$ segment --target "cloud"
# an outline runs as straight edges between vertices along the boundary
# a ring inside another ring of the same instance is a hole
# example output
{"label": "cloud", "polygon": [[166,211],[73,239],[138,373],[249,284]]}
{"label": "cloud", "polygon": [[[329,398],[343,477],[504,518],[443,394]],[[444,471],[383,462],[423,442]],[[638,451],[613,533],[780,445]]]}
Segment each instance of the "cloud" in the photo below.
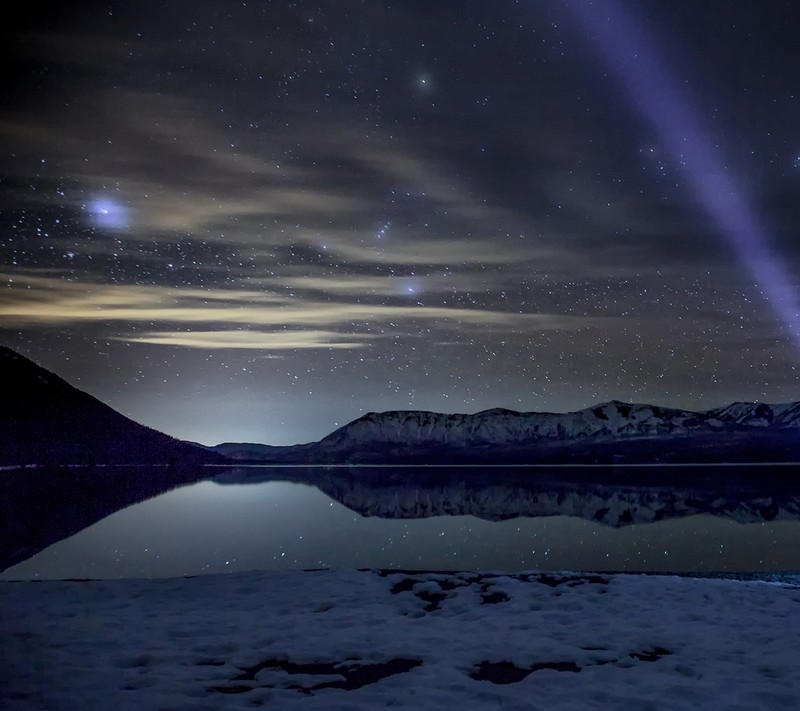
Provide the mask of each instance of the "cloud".
{"label": "cloud", "polygon": [[358,340],[347,341],[342,334],[325,330],[264,332],[264,331],[222,330],[218,331],[180,331],[148,332],[144,334],[131,334],[113,337],[113,339],[126,342],[208,349],[285,350],[312,349],[346,349],[361,348],[368,345],[369,337],[361,335]]}
{"label": "cloud", "polygon": [[[55,276],[35,275],[0,275],[8,285],[0,301],[0,316],[8,326],[23,327],[79,326],[99,323],[105,337],[116,340],[196,347],[201,343],[214,343],[209,347],[306,348],[367,348],[375,339],[418,336],[435,328],[434,340],[451,341],[454,333],[465,336],[510,328],[528,332],[540,330],[573,329],[604,322],[602,318],[553,313],[521,313],[495,308],[442,303],[428,305],[413,298],[388,300],[384,303],[364,303],[350,293],[351,300],[333,302],[307,296],[299,298],[284,289],[274,292],[256,290],[177,288],[147,285],[129,285],[69,282]],[[149,327],[145,333],[137,332],[143,323]],[[364,283],[357,279],[353,286],[363,287]]]}

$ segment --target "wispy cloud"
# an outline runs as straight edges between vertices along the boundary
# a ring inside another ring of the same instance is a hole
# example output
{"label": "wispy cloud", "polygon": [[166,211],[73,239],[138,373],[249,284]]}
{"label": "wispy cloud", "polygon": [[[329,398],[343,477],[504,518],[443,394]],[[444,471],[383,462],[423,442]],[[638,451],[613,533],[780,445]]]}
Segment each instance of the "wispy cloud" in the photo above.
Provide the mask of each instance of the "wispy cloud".
{"label": "wispy cloud", "polygon": [[[555,313],[521,313],[492,308],[442,304],[428,305],[416,300],[363,303],[353,299],[340,302],[323,301],[309,297],[297,298],[292,294],[250,290],[174,288],[146,285],[118,285],[77,283],[50,276],[0,276],[8,284],[0,299],[0,316],[5,324],[20,327],[41,327],[68,324],[75,329],[85,324],[102,324],[107,338],[154,344],[267,349],[310,348],[367,348],[375,339],[419,335],[420,329],[435,327],[445,343],[455,331],[465,336],[497,329],[517,329],[526,331],[579,328],[603,320]],[[137,330],[143,323],[150,327],[143,334]],[[366,286],[356,279],[358,288]],[[313,286],[321,287],[318,279]]]}
{"label": "wispy cloud", "polygon": [[238,349],[279,351],[284,350],[315,349],[349,349],[366,347],[370,336],[360,335],[357,340],[348,340],[340,333],[322,330],[269,332],[246,330],[207,331],[175,331],[151,332],[112,337],[113,339],[133,343],[137,343],[207,349]]}

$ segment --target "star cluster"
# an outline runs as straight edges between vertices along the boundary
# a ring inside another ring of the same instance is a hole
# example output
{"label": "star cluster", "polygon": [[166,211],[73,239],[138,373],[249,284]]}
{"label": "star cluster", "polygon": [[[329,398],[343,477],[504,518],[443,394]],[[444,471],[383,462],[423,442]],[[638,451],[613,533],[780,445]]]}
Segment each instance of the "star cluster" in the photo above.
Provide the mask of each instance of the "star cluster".
{"label": "star cluster", "polygon": [[[176,2],[38,4],[2,30],[8,70],[0,126],[3,149],[0,165],[0,339],[140,422],[181,437],[209,443],[249,440],[280,444],[316,439],[368,410],[414,408],[467,413],[491,407],[563,411],[614,398],[705,409],[733,400],[798,401],[797,344],[751,268],[702,209],[683,163],[699,171],[695,155],[680,156],[653,130],[613,71],[599,61],[569,2],[382,2],[369,0],[217,3]],[[748,206],[768,227],[765,256],[798,273],[800,64],[793,34],[800,12],[791,2],[650,0],[632,5],[685,103],[696,115],[716,164],[738,178]]]}

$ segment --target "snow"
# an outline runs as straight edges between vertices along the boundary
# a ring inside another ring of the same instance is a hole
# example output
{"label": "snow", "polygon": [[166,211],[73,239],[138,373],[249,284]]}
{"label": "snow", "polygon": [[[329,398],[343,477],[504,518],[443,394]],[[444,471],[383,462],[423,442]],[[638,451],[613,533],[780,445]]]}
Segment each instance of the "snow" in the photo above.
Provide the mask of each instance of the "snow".
{"label": "snow", "polygon": [[352,447],[370,442],[444,444],[462,446],[486,443],[509,444],[538,440],[579,439],[585,437],[617,437],[623,435],[685,434],[703,425],[710,431],[717,429],[718,423],[705,422],[705,418],[698,413],[638,404],[630,405],[615,401],[572,413],[524,413],[500,409],[486,410],[473,415],[436,413],[423,411],[394,411],[382,413],[370,413],[332,433],[321,442],[331,449]]}
{"label": "snow", "polygon": [[[563,413],[518,412],[501,409],[486,410],[473,415],[436,413],[424,411],[394,411],[367,414],[341,428],[322,440],[321,444],[334,451],[375,442],[402,444],[414,443],[431,445],[474,446],[488,443],[499,444],[516,444],[534,441],[575,440],[586,438],[617,438],[625,436],[683,435],[691,433],[715,433],[727,422],[764,427],[762,409],[770,414],[769,425],[774,421],[771,406],[739,403],[713,411],[697,412],[640,404],[626,404],[616,400],[575,412]],[[785,420],[775,419],[776,426],[792,426],[791,419],[783,416]]]}
{"label": "snow", "polygon": [[800,402],[776,405],[738,402],[708,411],[693,411],[642,404],[611,401],[569,413],[521,412],[499,408],[482,411],[474,414],[448,414],[424,411],[391,411],[379,413],[371,412],[329,434],[320,442],[330,451],[345,450],[374,443],[463,446],[479,446],[483,444],[512,444],[585,439],[615,439],[620,437],[701,434],[713,434],[731,424],[738,427],[782,430],[800,427]]}
{"label": "snow", "polygon": [[154,580],[0,582],[0,707],[7,709],[252,709],[260,706],[283,709],[438,708],[507,709],[719,709],[798,708],[800,704],[800,656],[796,644],[800,587],[791,584],[665,576],[570,574],[435,573],[342,570],[336,571],[279,571]]}

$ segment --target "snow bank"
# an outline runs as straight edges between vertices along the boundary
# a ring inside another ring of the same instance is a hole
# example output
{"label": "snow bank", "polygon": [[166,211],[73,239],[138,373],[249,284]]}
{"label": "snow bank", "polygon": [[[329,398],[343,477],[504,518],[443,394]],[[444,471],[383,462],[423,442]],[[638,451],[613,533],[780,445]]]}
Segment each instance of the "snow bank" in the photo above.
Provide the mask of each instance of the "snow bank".
{"label": "snow bank", "polygon": [[387,571],[285,571],[160,580],[10,582],[0,583],[0,707],[7,709],[251,709],[458,708],[481,709],[575,709],[798,708],[800,704],[800,657],[796,643],[800,588],[791,585],[680,577],[543,573],[517,574],[469,573],[445,574]]}

